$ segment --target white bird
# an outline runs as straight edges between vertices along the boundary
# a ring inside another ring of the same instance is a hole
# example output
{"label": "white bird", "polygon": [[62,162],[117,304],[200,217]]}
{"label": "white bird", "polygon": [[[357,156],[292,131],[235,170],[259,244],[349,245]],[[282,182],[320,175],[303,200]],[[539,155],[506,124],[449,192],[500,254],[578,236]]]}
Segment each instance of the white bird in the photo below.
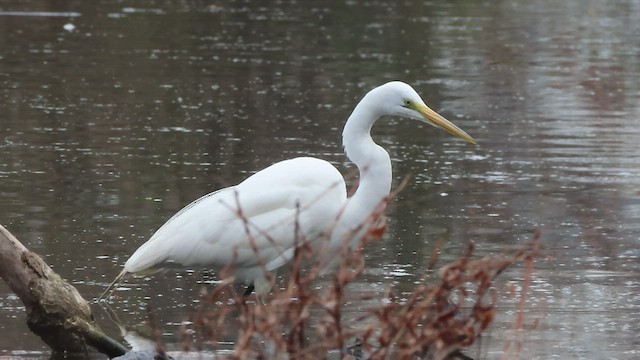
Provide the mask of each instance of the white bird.
{"label": "white bird", "polygon": [[346,123],[342,135],[346,155],[358,168],[360,177],[358,187],[353,196],[347,198],[346,185],[340,172],[327,161],[310,157],[301,157],[278,162],[254,174],[239,184],[210,193],[192,202],[172,217],[127,259],[122,271],[100,297],[99,301],[128,274],[143,275],[174,267],[229,269],[236,280],[249,285],[249,292],[255,287],[256,295],[268,294],[272,286],[271,275],[275,270],[291,261],[298,245],[308,244],[317,258],[327,267],[334,262],[343,246],[356,247],[369,230],[376,226],[375,221],[386,205],[392,182],[392,168],[389,154],[372,140],[370,130],[379,118],[387,115],[419,120],[440,128],[473,144],[475,140],[465,132],[429,108],[412,87],[402,82],[394,81],[380,86],[368,92],[355,108]]}

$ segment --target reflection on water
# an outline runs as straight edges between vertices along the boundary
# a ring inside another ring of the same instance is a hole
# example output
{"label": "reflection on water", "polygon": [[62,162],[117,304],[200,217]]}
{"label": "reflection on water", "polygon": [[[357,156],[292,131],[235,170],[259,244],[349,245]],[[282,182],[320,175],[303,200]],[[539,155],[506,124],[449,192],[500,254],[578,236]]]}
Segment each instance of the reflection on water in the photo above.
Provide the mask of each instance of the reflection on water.
{"label": "reflection on water", "polygon": [[[458,257],[468,240],[474,241],[479,255],[494,254],[529,238],[535,229],[542,230],[544,247],[527,300],[527,322],[521,358],[636,358],[640,347],[640,250],[639,122],[640,2],[628,0],[619,2],[569,1],[554,5],[524,2],[456,2],[416,4],[376,2],[325,2],[306,7],[237,1],[222,5],[94,2],[88,5],[5,2],[0,13],[0,86],[1,222],[75,284],[87,298],[98,295],[117,272],[129,254],[175,211],[203,193],[234,183],[273,162],[297,155],[321,156],[349,173],[339,142],[339,132],[352,107],[366,90],[393,78],[412,83],[428,103],[469,132],[481,144],[474,148],[430,128],[394,119],[382,120],[373,131],[392,156],[397,184],[408,174],[412,179],[388,210],[389,233],[367,251],[368,265],[364,279],[353,286],[353,296],[394,288],[408,292],[420,276],[437,240],[446,240],[442,261]],[[131,282],[114,305],[121,318],[133,327],[146,319],[145,303],[154,303],[169,344],[186,314],[197,306],[194,293],[211,278],[194,271]],[[0,355],[35,356],[46,350],[26,329],[22,306],[3,284],[0,288]],[[479,358],[496,358],[517,334],[512,329],[517,298],[507,290],[520,288],[521,268],[505,273],[499,317],[486,338],[469,354]],[[354,318],[370,304],[354,302],[347,308]]]}

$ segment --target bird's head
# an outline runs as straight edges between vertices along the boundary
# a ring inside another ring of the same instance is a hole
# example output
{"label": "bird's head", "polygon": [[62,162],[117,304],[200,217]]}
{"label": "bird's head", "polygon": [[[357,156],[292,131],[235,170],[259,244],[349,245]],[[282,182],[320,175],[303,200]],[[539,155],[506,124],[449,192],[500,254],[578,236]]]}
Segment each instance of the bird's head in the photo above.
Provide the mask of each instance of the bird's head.
{"label": "bird's head", "polygon": [[464,131],[427,106],[414,89],[408,84],[398,81],[392,81],[374,89],[376,98],[378,98],[378,104],[383,106],[382,112],[387,115],[409,118],[421,121],[442,129],[475,145],[476,141]]}

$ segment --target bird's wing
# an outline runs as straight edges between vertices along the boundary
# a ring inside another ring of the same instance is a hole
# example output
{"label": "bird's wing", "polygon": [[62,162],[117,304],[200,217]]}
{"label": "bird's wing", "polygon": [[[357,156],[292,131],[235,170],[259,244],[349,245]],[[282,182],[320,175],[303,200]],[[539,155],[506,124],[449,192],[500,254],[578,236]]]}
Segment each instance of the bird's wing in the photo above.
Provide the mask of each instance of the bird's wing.
{"label": "bird's wing", "polygon": [[277,163],[253,175],[237,186],[226,188],[201,197],[184,208],[163,225],[155,234],[132,255],[125,265],[127,272],[138,272],[155,267],[164,267],[170,263],[185,266],[222,268],[229,265],[240,267],[266,266],[270,270],[281,266],[290,259],[297,242],[312,240],[331,227],[340,208],[346,200],[346,191],[342,176],[334,167],[325,161],[313,158],[297,158]]}

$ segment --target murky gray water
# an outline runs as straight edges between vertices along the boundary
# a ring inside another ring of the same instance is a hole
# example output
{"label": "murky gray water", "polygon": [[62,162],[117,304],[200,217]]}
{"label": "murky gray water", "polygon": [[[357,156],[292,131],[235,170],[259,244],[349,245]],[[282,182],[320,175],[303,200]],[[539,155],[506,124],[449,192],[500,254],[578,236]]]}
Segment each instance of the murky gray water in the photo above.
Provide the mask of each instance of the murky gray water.
{"label": "murky gray water", "polygon": [[[610,2],[576,0],[559,3],[516,1],[398,3],[342,1],[309,4],[238,1],[222,4],[148,2],[34,3],[4,1],[0,7],[0,222],[90,298],[98,295],[133,251],[174,212],[204,193],[236,182],[275,161],[299,155],[327,158],[346,173],[350,168],[341,151],[339,131],[354,105],[367,90],[394,78],[411,83],[428,103],[479,140],[475,148],[428,127],[394,119],[378,123],[375,138],[392,153],[396,184],[409,174],[412,179],[388,210],[389,232],[367,250],[367,273],[353,291],[383,293],[389,286],[410,290],[439,239],[446,239],[443,261],[460,255],[468,241],[475,241],[479,255],[494,254],[530,238],[535,229],[542,230],[543,252],[538,260],[527,304],[526,323],[520,358],[633,359],[640,354],[640,101],[640,1]],[[200,274],[181,272],[139,283],[114,303],[121,320],[133,328],[146,319],[144,304],[152,299],[168,344],[179,350],[174,334],[187,313],[193,310]],[[2,282],[0,292],[0,356],[46,356],[48,350],[26,327],[22,305]],[[498,319],[480,344],[467,352],[478,359],[499,358],[509,339],[519,336],[512,330],[517,299],[505,291],[523,277],[519,267],[504,275]],[[363,311],[363,304],[351,304],[351,312]]]}

